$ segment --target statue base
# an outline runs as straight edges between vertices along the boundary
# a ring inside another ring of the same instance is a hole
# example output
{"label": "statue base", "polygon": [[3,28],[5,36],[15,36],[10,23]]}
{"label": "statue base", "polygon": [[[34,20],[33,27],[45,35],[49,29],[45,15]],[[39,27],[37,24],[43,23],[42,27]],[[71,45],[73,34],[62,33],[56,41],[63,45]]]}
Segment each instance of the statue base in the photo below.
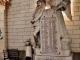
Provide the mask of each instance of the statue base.
{"label": "statue base", "polygon": [[73,60],[73,53],[72,55],[70,50],[63,50],[62,49],[61,54],[55,54],[57,55],[53,54],[45,54],[41,53],[41,49],[40,48],[36,48],[35,51],[34,60]]}
{"label": "statue base", "polygon": [[73,54],[69,55],[71,56],[67,56],[63,57],[65,56],[59,56],[61,57],[57,56],[59,57],[54,56],[50,56],[44,55],[45,56],[40,55],[42,56],[36,55],[35,56],[35,60],[72,60],[72,58]]}
{"label": "statue base", "polygon": [[44,54],[42,53],[40,48],[37,48],[35,49],[36,55],[40,55],[40,56],[44,55],[57,56],[70,56],[71,55],[71,51],[69,50],[63,50],[57,53],[58,54],[52,54],[54,53],[50,54],[52,53],[48,54]]}

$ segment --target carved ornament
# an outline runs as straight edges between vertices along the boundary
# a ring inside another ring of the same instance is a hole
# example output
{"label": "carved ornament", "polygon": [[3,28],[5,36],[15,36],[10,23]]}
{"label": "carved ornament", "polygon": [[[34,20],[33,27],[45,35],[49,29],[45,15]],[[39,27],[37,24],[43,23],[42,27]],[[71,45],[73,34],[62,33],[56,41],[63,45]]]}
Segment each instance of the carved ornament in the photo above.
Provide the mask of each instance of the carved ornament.
{"label": "carved ornament", "polygon": [[5,6],[6,2],[9,2],[9,0],[0,0],[0,5],[1,5]]}

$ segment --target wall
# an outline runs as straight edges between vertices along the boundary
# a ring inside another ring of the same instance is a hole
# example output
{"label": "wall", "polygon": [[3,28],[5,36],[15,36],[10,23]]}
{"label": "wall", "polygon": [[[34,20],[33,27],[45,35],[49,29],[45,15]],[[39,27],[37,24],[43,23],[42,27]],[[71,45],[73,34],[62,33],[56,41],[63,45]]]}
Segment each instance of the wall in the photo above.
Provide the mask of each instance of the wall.
{"label": "wall", "polygon": [[[34,28],[33,30],[32,26],[30,22],[32,18],[31,16],[33,11],[34,11],[36,5],[36,1],[34,0],[13,0],[9,3],[11,3],[11,6],[9,8],[7,18],[8,22],[7,20],[8,24],[8,27],[7,25],[8,29],[8,47],[11,48],[17,48],[22,50],[23,48],[24,50],[24,44],[25,46],[24,42],[28,39],[31,38],[32,42],[34,42],[33,36],[33,32]],[[65,18],[65,22],[66,24],[67,30],[69,37],[71,40],[71,45],[70,43],[72,51],[75,52],[80,52],[80,0],[72,0],[72,13],[73,17],[71,22],[69,19]],[[34,44],[36,43],[31,43]]]}
{"label": "wall", "polygon": [[66,23],[66,27],[69,35],[69,37],[71,40],[71,48],[73,52],[80,52],[80,0],[71,0],[72,2],[72,14],[73,18],[72,16],[72,21],[71,21],[67,19],[65,23]]}
{"label": "wall", "polygon": [[34,0],[13,0],[9,3],[11,3],[11,6],[9,8],[7,18],[8,22],[7,20],[8,24],[7,23],[8,27],[7,25],[8,29],[8,44],[9,48],[17,48],[22,50],[23,48],[24,50],[25,41],[30,38],[31,38],[32,42],[34,42],[33,37],[33,30],[32,26],[30,22],[32,17],[31,16],[31,15],[34,10],[36,3]]}

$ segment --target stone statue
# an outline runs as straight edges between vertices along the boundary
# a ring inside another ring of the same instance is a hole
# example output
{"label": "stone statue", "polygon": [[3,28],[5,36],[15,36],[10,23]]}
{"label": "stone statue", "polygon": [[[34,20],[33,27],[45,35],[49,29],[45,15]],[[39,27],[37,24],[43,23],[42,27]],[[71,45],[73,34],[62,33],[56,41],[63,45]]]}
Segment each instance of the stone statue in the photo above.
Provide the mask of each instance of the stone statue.
{"label": "stone statue", "polygon": [[45,4],[45,0],[38,0],[37,2],[37,6],[33,14],[33,20],[30,22],[32,23],[34,28],[35,28],[34,34],[34,38],[36,43],[36,46],[40,47],[40,42],[39,44],[40,38],[40,17],[42,14],[44,10]]}
{"label": "stone statue", "polygon": [[72,19],[70,5],[70,0],[38,0],[37,2],[37,6],[33,14],[33,20],[31,21],[34,25],[35,30],[34,33],[34,37],[36,44],[36,45],[40,46],[40,41],[39,43],[40,39],[37,38],[41,35],[37,33],[41,32],[40,31],[40,19],[42,16],[45,10],[46,5],[50,5],[51,9],[55,11],[57,14],[57,18],[59,18],[60,28],[60,33],[61,31],[60,35],[60,39],[62,39],[67,41],[69,40],[65,40],[69,38],[68,37],[67,33],[66,28],[63,17],[62,12],[63,11],[67,16],[70,20]]}
{"label": "stone statue", "polygon": [[62,12],[62,10],[71,21],[72,19],[70,5],[70,0],[38,0],[37,2],[37,6],[33,14],[33,20],[31,22],[34,26],[35,30],[34,31],[34,37],[36,44],[36,46],[38,46],[41,48],[36,48],[35,51],[35,60],[39,60],[37,59],[44,60],[69,60],[67,59],[72,60],[72,58],[71,51],[69,47],[70,47],[69,44],[70,38],[69,40],[68,35],[67,33],[65,24]]}

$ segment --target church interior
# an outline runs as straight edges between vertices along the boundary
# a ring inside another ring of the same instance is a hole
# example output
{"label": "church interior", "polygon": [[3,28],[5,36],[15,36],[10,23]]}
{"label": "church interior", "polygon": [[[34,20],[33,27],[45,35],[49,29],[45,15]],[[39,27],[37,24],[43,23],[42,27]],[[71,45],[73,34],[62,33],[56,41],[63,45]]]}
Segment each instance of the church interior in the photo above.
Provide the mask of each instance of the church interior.
{"label": "church interior", "polygon": [[0,60],[80,60],[80,0],[0,0]]}

